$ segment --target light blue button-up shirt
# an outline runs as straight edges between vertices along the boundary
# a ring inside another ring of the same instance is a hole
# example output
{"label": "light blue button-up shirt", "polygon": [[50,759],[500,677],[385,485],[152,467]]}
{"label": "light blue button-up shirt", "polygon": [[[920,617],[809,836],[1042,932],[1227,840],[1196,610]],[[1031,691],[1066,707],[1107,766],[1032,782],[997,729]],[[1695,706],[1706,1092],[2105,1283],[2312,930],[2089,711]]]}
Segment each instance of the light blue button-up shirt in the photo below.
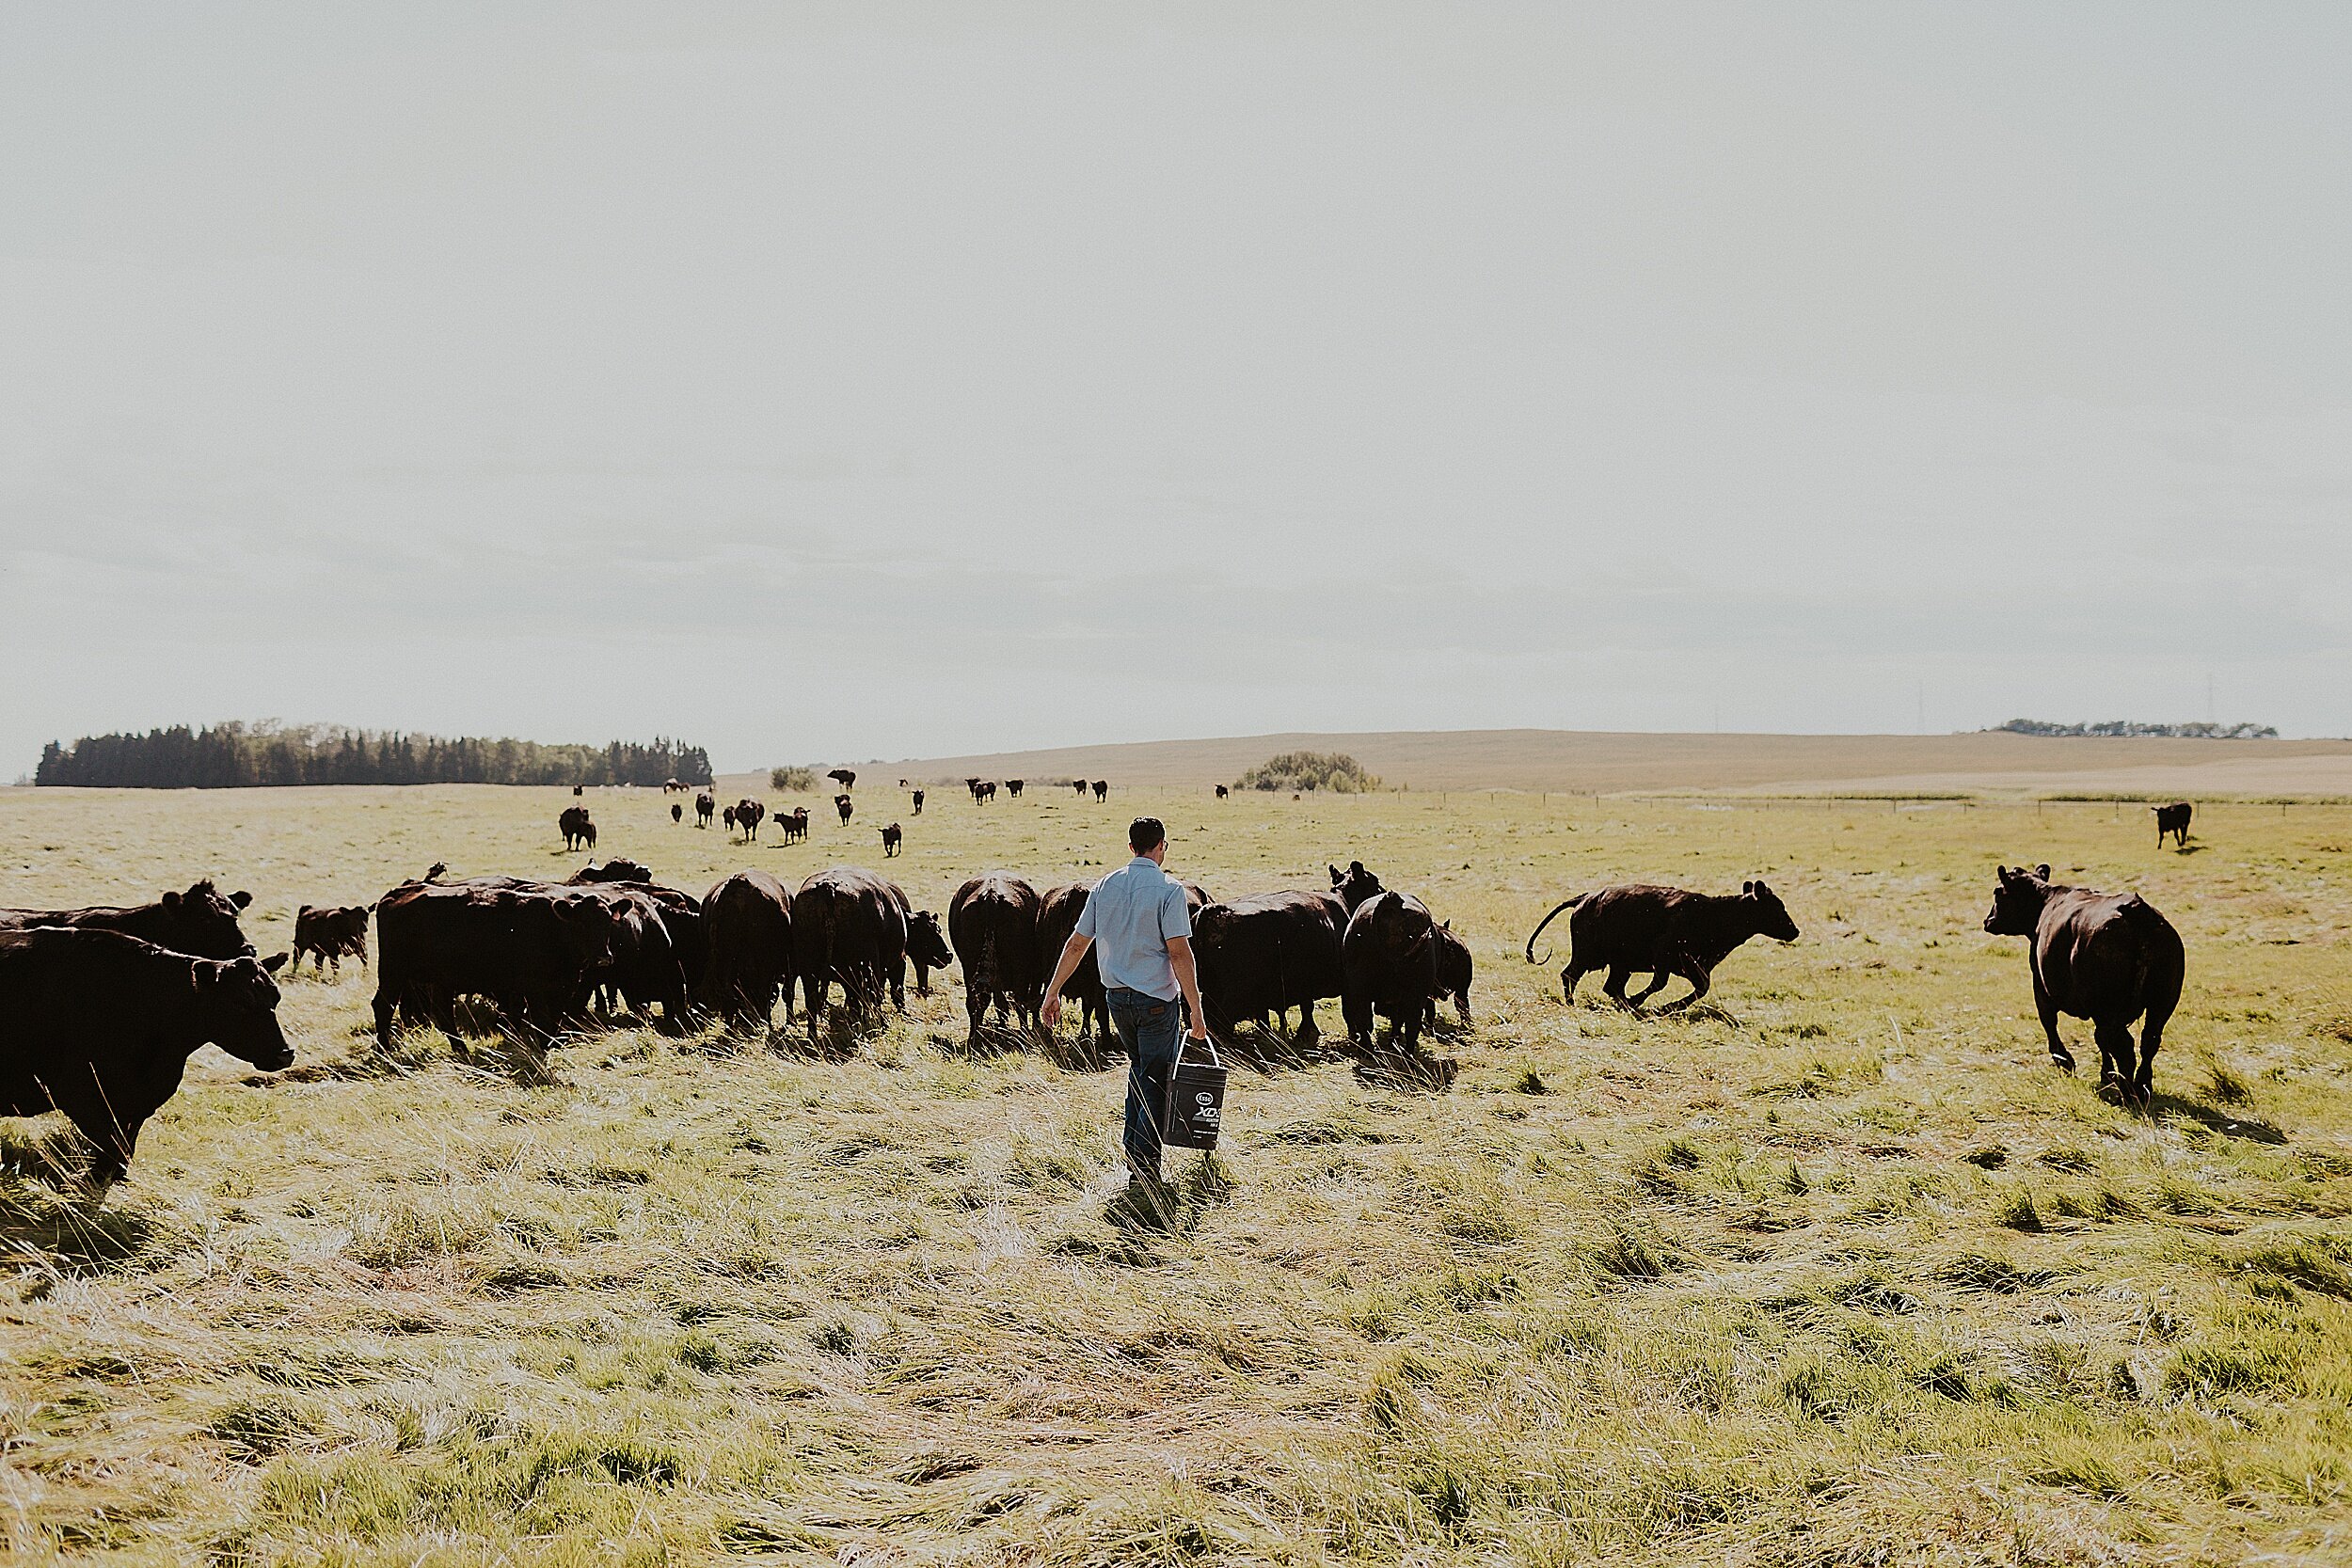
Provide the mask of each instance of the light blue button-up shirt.
{"label": "light blue button-up shirt", "polygon": [[1106,988],[1123,988],[1167,1001],[1176,1001],[1180,990],[1168,958],[1168,942],[1192,935],[1184,887],[1147,856],[1137,856],[1125,866],[1104,877],[1089,895],[1075,930],[1092,941],[1101,977]]}

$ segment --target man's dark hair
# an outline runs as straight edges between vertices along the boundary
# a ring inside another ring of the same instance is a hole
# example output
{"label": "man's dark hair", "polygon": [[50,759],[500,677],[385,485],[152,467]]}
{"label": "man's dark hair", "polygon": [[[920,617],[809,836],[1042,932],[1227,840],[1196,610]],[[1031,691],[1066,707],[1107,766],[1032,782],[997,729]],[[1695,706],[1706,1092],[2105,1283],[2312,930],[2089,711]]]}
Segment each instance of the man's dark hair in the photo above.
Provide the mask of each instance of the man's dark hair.
{"label": "man's dark hair", "polygon": [[1144,816],[1135,819],[1130,828],[1130,846],[1136,855],[1147,854],[1166,841],[1164,824],[1156,817]]}

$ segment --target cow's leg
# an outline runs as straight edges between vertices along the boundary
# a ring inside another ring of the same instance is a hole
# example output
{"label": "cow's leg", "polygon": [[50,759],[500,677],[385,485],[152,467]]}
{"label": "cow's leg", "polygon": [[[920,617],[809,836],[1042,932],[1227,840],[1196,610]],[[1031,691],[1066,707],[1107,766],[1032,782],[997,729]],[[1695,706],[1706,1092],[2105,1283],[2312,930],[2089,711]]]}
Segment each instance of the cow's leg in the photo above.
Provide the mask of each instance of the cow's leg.
{"label": "cow's leg", "polygon": [[390,1037],[395,1006],[395,994],[390,987],[385,984],[379,971],[379,988],[373,1000],[375,1036],[379,1051],[389,1052]]}
{"label": "cow's leg", "polygon": [[[891,998],[896,1010],[901,1013],[906,1012],[905,987],[905,961],[902,957],[892,969],[889,978],[889,987]],[[875,1007],[879,1013],[880,1006],[878,995]]]}
{"label": "cow's leg", "polygon": [[2072,1075],[2075,1069],[2075,1062],[2062,1041],[2058,1029],[2058,1009],[2054,1000],[2036,979],[2035,1001],[2051,1057],[2063,1069]]}
{"label": "cow's leg", "polygon": [[2134,1098],[2136,1080],[2135,1048],[2128,1022],[2110,1019],[2094,1022],[2094,1034],[2102,1054],[2101,1089],[2113,1085],[2127,1103]]}
{"label": "cow's leg", "polygon": [[1633,972],[1630,968],[1612,964],[1604,984],[1604,993],[1618,1008],[1629,1010],[1631,1006],[1625,994],[1625,990]]}
{"label": "cow's leg", "polygon": [[967,1051],[976,1053],[979,1050],[981,1034],[988,1006],[988,998],[985,992],[976,988],[967,987],[966,993],[968,1020]]}
{"label": "cow's leg", "polygon": [[[1416,1055],[1420,1053],[1420,1040],[1424,1006],[1419,1003],[1402,1007],[1396,1016],[1394,1034],[1400,1039],[1405,1053]],[[1434,1012],[1434,1006],[1427,1010]]]}
{"label": "cow's leg", "polygon": [[2144,1108],[2151,1103],[2153,1097],[2152,1073],[2153,1058],[2161,1043],[2164,1029],[2173,1009],[2174,1003],[2167,1002],[2150,1007],[2142,1028],[2137,1066],[2132,1084],[2137,1102]]}
{"label": "cow's leg", "polygon": [[[1707,996],[1711,987],[1710,977],[1704,968],[1693,963],[1682,966],[1680,973],[1692,986],[1692,991],[1684,997],[1664,1005],[1659,1009],[1662,1013],[1678,1013]],[[1661,974],[1656,978],[1659,985],[1662,985],[1666,976]]]}
{"label": "cow's leg", "polygon": [[1649,999],[1663,990],[1675,974],[1672,965],[1666,965],[1653,972],[1649,982],[1643,990],[1633,995],[1629,1005],[1633,1010],[1639,1010]]}
{"label": "cow's leg", "polygon": [[1472,1020],[1469,990],[1467,987],[1455,993],[1455,1002],[1462,1022],[1466,1025],[1471,1024]]}

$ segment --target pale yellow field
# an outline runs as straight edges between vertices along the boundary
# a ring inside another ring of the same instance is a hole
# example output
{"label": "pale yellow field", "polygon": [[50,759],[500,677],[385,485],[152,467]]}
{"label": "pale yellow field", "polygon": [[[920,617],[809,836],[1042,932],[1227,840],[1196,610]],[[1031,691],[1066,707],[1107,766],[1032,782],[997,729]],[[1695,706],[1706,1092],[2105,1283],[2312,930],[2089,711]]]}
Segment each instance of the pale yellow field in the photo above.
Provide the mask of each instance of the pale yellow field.
{"label": "pale yellow field", "polygon": [[[2208,807],[2189,854],[2158,853],[2136,808],[1573,800],[1508,794],[1290,800],[1122,789],[1103,808],[1057,795],[981,809],[944,793],[918,822],[870,770],[852,833],[818,816],[811,846],[745,847],[670,821],[659,792],[591,792],[602,845],[697,893],[728,868],[882,864],[869,823],[904,821],[909,852],[886,867],[930,909],[970,870],[1006,864],[1043,885],[1114,864],[1137,810],[1168,819],[1176,868],[1222,895],[1322,882],[1324,863],[1359,857],[1467,933],[1479,961],[1475,1028],[1439,1039],[1462,1072],[1439,1096],[1365,1085],[1344,1062],[1236,1079],[1216,1162],[1183,1158],[1183,1212],[1166,1234],[1111,1223],[1118,1074],[1073,1075],[1025,1053],[967,1059],[954,980],[841,1062],[747,1042],[619,1032],[564,1047],[544,1086],[413,1034],[382,1064],[362,1037],[371,975],[289,983],[283,1008],[302,1061],[267,1082],[208,1050],[103,1209],[73,1194],[71,1139],[53,1123],[0,1123],[0,1220],[12,1268],[0,1295],[0,1544],[18,1560],[261,1563],[2341,1563],[2352,1560],[2352,807]],[[562,876],[557,791],[449,788],[193,794],[0,791],[0,904],[133,898],[208,874],[258,895],[247,927],[265,952],[285,945],[295,903],[363,900],[426,866]],[[2049,1068],[2030,1012],[2022,947],[1977,929],[1997,859],[2142,890],[2187,937],[2190,982],[2142,1118]],[[1656,1020],[1560,1004],[1555,974],[1518,959],[1527,927],[1567,892],[1632,877],[1721,889],[1761,874],[1786,897],[1804,937],[1736,953],[1696,1016]]]}

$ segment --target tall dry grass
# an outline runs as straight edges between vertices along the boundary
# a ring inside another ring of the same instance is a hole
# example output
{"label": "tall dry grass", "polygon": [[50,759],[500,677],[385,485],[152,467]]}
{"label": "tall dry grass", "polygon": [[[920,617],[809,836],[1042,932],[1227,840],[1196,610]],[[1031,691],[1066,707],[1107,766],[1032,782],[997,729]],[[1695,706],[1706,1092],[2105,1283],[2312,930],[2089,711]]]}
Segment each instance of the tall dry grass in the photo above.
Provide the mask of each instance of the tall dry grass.
{"label": "tall dry grass", "polygon": [[[74,1194],[75,1143],[50,1122],[1,1122],[0,1543],[14,1560],[348,1564],[780,1561],[1019,1563],[2338,1563],[2351,1559],[2352,1207],[2352,990],[2344,966],[2352,810],[2211,810],[2190,856],[2153,853],[2142,816],[2104,807],[1742,806],[1402,798],[934,800],[919,822],[868,780],[856,827],[787,850],[671,826],[658,792],[591,796],[603,845],[696,890],[732,866],[873,862],[871,824],[904,820],[909,852],[888,868],[929,906],[983,864],[1061,881],[1113,864],[1135,810],[1168,819],[1177,864],[1221,895],[1320,881],[1325,862],[1360,858],[1453,920],[1477,952],[1476,1028],[1440,1040],[1463,1070],[1444,1095],[1370,1085],[1340,1063],[1237,1079],[1224,1151],[1189,1160],[1167,1229],[1115,1220],[1117,1075],[1065,1073],[1026,1052],[967,1057],[953,982],[839,1061],[761,1041],[616,1032],[559,1050],[551,1082],[532,1082],[490,1044],[409,1035],[386,1062],[363,1039],[367,977],[286,988],[298,1069],[263,1084],[208,1051],[103,1208]],[[460,871],[562,872],[554,791],[427,789],[151,796],[0,793],[0,902],[128,897],[210,873],[256,892],[257,940],[282,947],[295,903],[358,901],[439,858]],[[1994,862],[2047,859],[2090,883],[2139,886],[2187,935],[2191,982],[2143,1118],[2048,1068],[2026,997],[2022,950],[1977,931]],[[1785,895],[1805,937],[1736,954],[1698,1016],[1664,1021],[1571,1007],[1515,951],[1533,917],[1572,889],[1632,876],[1721,888],[1760,874]]]}

